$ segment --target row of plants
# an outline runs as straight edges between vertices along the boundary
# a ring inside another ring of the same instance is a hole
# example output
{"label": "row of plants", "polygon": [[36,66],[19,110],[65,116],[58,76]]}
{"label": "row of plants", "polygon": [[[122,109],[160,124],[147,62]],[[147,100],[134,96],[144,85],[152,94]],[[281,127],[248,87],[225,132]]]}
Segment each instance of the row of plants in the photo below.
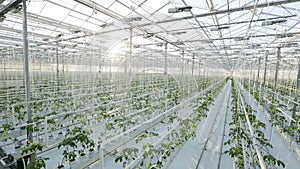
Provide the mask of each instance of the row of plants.
{"label": "row of plants", "polygon": [[[83,101],[73,99],[73,101],[68,102],[67,99],[65,103],[55,102],[46,105],[44,104],[39,104],[33,105],[34,109],[34,116],[33,120],[38,124],[34,127],[33,127],[35,134],[44,130],[44,125],[43,120],[47,117],[55,115],[60,114],[60,112],[66,112],[69,110],[75,110],[80,108],[85,106],[84,105],[78,106],[74,105],[82,102],[85,103],[88,101],[93,99],[93,97],[85,97]],[[105,124],[108,129],[114,129],[115,126],[123,127],[121,121],[125,124],[124,122],[125,118],[121,118],[117,119],[114,117],[120,116],[120,112],[115,114],[107,114],[108,110],[116,109],[117,105],[112,105],[101,110],[101,114],[102,120],[98,121],[100,123],[104,120],[108,119],[112,120],[113,119],[115,123],[114,124],[110,123]],[[63,118],[67,120],[67,125],[64,124],[64,121],[59,121],[51,119],[47,120],[48,126],[51,131],[55,131],[63,127],[71,126],[75,124],[72,119],[81,119],[85,120],[86,118],[79,114],[77,115],[67,115]],[[111,95],[104,94],[100,96],[102,103],[109,103],[103,100],[103,98],[110,100],[119,100],[121,99],[111,97]],[[5,130],[9,131],[10,130],[15,130],[11,124],[5,124]],[[25,107],[21,106],[16,108],[16,111],[24,112],[21,114],[25,115]],[[18,116],[20,121],[25,120],[24,116]],[[59,106],[52,108],[51,105],[55,105],[59,103]],[[151,106],[151,101],[148,101],[149,103],[145,105]],[[13,140],[17,138],[6,137]],[[103,108],[103,106],[99,106],[99,109]],[[49,137],[53,137],[51,133],[50,133]],[[132,119],[132,117],[128,117],[127,119]],[[92,112],[86,112],[88,113],[95,114]],[[97,108],[93,109],[97,111]],[[22,130],[26,130],[23,127]],[[177,97],[179,96],[175,96],[175,98]],[[94,102],[90,102],[90,104]],[[49,112],[48,114],[45,112]],[[63,132],[66,133],[68,132]],[[9,133],[4,133],[7,134]],[[67,135],[69,134],[64,134]]]}
{"label": "row of plants", "polygon": [[[293,118],[292,116],[292,112],[294,111],[298,111],[299,106],[296,106],[292,103],[291,107],[288,107],[289,104],[282,100],[281,101],[279,97],[274,97],[274,94],[266,92],[261,91],[257,91],[253,89],[249,89],[248,84],[244,81],[243,85],[245,89],[250,90],[250,92],[258,103],[265,107],[269,114],[270,120],[272,124],[272,126],[277,126],[275,127],[279,128],[279,132],[281,132],[285,133],[290,136],[290,137],[293,141],[299,145],[300,143],[300,116],[296,114]],[[281,112],[283,111],[287,114],[289,114],[291,118],[292,117],[294,121],[293,121]],[[293,109],[296,108],[296,110]]]}
{"label": "row of plants", "polygon": [[[67,149],[63,155],[65,157],[63,161],[66,161],[70,162],[70,158],[80,156],[78,148],[82,151],[80,140],[74,142],[80,146],[76,147],[73,143],[67,143],[72,136],[71,131],[73,131],[73,126],[78,126],[83,125],[81,134],[87,128],[95,128],[92,126],[104,126],[105,133],[93,133],[98,135],[99,135],[99,140],[92,139],[95,142],[100,142],[116,134],[123,132],[131,127],[141,123],[146,120],[139,117],[145,117],[149,119],[154,117],[165,110],[167,104],[169,108],[178,104],[179,104],[183,95],[180,95],[180,90],[175,80],[169,79],[168,82],[167,90],[164,89],[164,79],[156,77],[156,81],[151,80],[150,78],[143,82],[147,85],[131,85],[131,87],[140,90],[132,90],[131,95],[125,90],[115,90],[120,86],[114,86],[108,87],[109,82],[103,82],[103,87],[111,89],[107,92],[94,94],[92,90],[90,95],[75,98],[73,94],[68,94],[68,98],[64,99],[62,103],[59,99],[43,103],[33,104],[33,120],[36,124],[32,126],[35,138],[44,135],[45,125],[44,123],[46,118],[59,115],[59,114],[71,111],[76,111],[76,113],[70,113],[65,115],[60,118],[49,118],[47,121],[48,138],[62,144],[59,148]],[[16,137],[12,132],[17,130],[13,126],[11,121],[7,120],[3,125],[4,129],[2,142],[11,143],[15,143],[16,147],[21,148],[27,147],[26,143],[19,138],[26,134],[26,132],[20,132],[20,135]],[[25,106],[15,106],[16,116],[20,122],[26,121],[25,110]],[[88,117],[92,117],[96,123],[90,126]],[[141,105],[147,109],[140,114],[135,112],[138,110],[142,110]],[[44,144],[43,140],[34,139],[34,142],[39,142],[38,144],[42,145]],[[53,137],[54,133],[60,134],[59,139]],[[91,132],[84,132],[87,137],[92,134]],[[26,131],[26,127],[23,127],[19,130]],[[17,146],[17,142],[19,143],[22,142],[21,146]],[[150,85],[154,88],[148,89]],[[87,109],[86,106],[91,107],[91,109]],[[137,93],[132,93],[136,91],[141,91]],[[149,81],[153,84],[148,85]],[[47,149],[42,150],[47,152]],[[167,93],[163,94],[165,90]],[[127,99],[129,101],[122,101]],[[102,86],[96,86],[100,88]],[[83,111],[78,111],[82,109]],[[61,163],[62,166],[64,162]]]}
{"label": "row of plants", "polygon": [[[162,168],[173,158],[176,156],[176,152],[190,139],[194,138],[197,125],[200,121],[206,118],[206,112],[208,111],[208,107],[210,106],[214,99],[218,94],[223,85],[219,85],[218,89],[210,90],[208,91],[199,98],[193,101],[191,105],[194,111],[185,117],[181,117],[177,111],[173,115],[169,115],[162,123],[170,127],[163,133],[159,134],[154,132],[147,132],[143,133],[136,138],[136,143],[140,143],[136,146],[132,147],[126,147],[116,156],[115,161],[117,163],[123,163],[123,168],[137,160],[139,162],[134,166],[129,166],[136,168],[145,168],[149,169]],[[149,138],[151,138],[158,141],[155,143],[150,143]]]}
{"label": "row of plants", "polygon": [[[232,121],[228,124],[231,125],[229,135],[230,139],[225,142],[224,145],[228,145],[231,147],[223,153],[229,155],[234,161],[236,168],[246,168],[246,166],[251,166],[255,168],[260,166],[257,152],[255,152],[255,146],[259,146],[259,151],[262,153],[263,159],[267,167],[267,168],[276,166],[280,166],[285,167],[285,164],[280,160],[276,158],[270,153],[269,149],[272,149],[273,147],[270,143],[265,137],[264,130],[266,128],[266,124],[260,121],[256,116],[256,112],[252,109],[250,105],[246,104],[245,108],[246,114],[242,106],[243,99],[238,90],[239,90],[233,81],[231,91],[232,89]],[[255,138],[251,137],[249,126],[247,124],[246,116],[248,116],[251,126],[254,131],[254,137]],[[258,145],[254,145],[254,140],[255,140]]]}

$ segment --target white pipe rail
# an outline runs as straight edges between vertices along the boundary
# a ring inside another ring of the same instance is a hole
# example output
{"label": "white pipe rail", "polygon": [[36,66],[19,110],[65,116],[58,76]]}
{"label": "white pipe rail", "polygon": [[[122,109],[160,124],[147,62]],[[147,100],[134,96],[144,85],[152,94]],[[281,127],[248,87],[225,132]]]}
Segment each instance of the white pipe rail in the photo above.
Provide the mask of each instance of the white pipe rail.
{"label": "white pipe rail", "polygon": [[240,85],[239,87],[238,94],[241,101],[242,108],[244,112],[246,119],[247,123],[250,133],[250,137],[252,138],[253,146],[255,150],[258,157],[259,163],[261,169],[266,169],[266,166],[262,155],[257,145],[258,145],[256,139],[251,123],[249,119],[248,112],[246,110],[244,100],[242,98],[240,91]]}
{"label": "white pipe rail", "polygon": [[[291,117],[293,116],[291,116],[286,113],[281,109],[277,107],[275,108],[280,111],[283,115],[289,119],[294,122],[298,122],[296,120]],[[270,104],[272,104],[272,102],[266,98],[263,98]]]}

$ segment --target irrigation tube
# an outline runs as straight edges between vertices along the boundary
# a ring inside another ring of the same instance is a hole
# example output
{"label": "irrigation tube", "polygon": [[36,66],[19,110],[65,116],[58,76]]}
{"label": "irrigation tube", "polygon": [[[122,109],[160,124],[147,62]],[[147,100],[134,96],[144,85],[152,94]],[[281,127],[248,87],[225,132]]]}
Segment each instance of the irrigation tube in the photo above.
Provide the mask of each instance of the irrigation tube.
{"label": "irrigation tube", "polygon": [[239,93],[239,98],[240,98],[243,111],[244,111],[247,123],[250,133],[250,135],[252,139],[254,148],[255,148],[258,158],[260,167],[262,169],[266,169],[265,163],[264,162],[263,157],[257,146],[256,138],[255,137],[252,126],[251,125],[248,114],[245,108],[244,102],[241,95],[240,91],[240,87],[239,86],[238,95]]}

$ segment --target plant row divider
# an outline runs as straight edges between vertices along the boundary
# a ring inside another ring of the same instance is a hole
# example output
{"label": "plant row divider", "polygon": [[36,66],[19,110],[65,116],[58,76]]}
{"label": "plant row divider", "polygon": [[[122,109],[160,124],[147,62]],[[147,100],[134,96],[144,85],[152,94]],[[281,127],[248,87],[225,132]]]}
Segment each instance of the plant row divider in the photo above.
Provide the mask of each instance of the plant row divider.
{"label": "plant row divider", "polygon": [[258,147],[256,146],[258,145],[256,140],[255,136],[251,123],[249,119],[248,112],[246,110],[244,101],[241,95],[240,90],[241,90],[239,86],[239,90],[238,91],[239,97],[241,101],[242,108],[244,112],[246,119],[247,123],[250,133],[250,135],[252,139],[254,148],[255,148],[256,153],[258,157],[259,163],[261,169],[266,169],[266,167],[265,163],[263,159],[263,157]]}

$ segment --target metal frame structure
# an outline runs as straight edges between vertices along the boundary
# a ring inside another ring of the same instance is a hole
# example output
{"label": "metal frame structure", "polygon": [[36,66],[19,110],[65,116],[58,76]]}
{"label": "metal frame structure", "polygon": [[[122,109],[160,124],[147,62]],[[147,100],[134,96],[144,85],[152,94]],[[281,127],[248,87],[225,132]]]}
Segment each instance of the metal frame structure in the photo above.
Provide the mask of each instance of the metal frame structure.
{"label": "metal frame structure", "polygon": [[[187,51],[194,51],[187,54],[191,60],[193,56],[208,60],[209,64],[217,61],[221,68],[226,70],[237,69],[242,65],[241,59],[249,55],[254,55],[257,48],[271,50],[288,43],[293,42],[296,46],[288,46],[282,53],[295,51],[298,46],[299,26],[299,7],[299,1],[295,0],[286,0],[266,2],[263,3],[258,1],[241,4],[235,1],[230,2],[218,1],[206,1],[206,3],[198,3],[192,0],[166,0],[160,5],[150,0],[139,2],[133,0],[123,1],[116,0],[106,2],[106,4],[100,4],[91,0],[76,0],[68,3],[57,0],[47,0],[38,2],[32,1],[27,1],[28,7],[29,49],[46,46],[55,52],[57,45],[64,49],[59,49],[60,53],[70,53],[69,50],[75,50],[75,53],[85,53],[92,48],[102,48],[105,52],[114,42],[105,42],[105,36],[110,37],[117,32],[128,31],[132,28],[134,28],[133,36],[143,35],[147,32],[152,34],[151,39],[159,42],[163,39],[166,43],[172,44]],[[18,0],[6,0],[2,2],[0,16],[4,19],[0,24],[0,38],[5,40],[1,50],[4,51],[10,46],[16,46],[20,48],[22,29],[19,25],[23,22],[18,18],[21,16],[20,6],[22,1]],[[104,41],[101,46],[87,42],[94,36],[101,37],[100,40]],[[167,8],[180,8],[185,6],[193,7],[187,11],[181,9],[174,13],[168,13]],[[56,15],[52,19],[50,11],[57,9],[63,13],[59,19]],[[128,18],[133,18],[138,16],[141,21],[133,20],[133,22],[128,22]],[[203,51],[199,54],[198,48],[204,48],[210,51]],[[260,46],[251,48],[251,44],[260,44]],[[226,46],[240,46],[237,48],[231,49]],[[236,57],[237,52],[234,51],[240,51],[237,56],[237,60],[231,59]],[[116,42],[118,37],[113,37]],[[184,45],[178,46],[178,42]],[[184,33],[177,33],[180,31],[184,31]],[[123,11],[119,13],[115,11]],[[86,11],[79,9],[86,9]],[[263,24],[266,22],[270,24]]]}

